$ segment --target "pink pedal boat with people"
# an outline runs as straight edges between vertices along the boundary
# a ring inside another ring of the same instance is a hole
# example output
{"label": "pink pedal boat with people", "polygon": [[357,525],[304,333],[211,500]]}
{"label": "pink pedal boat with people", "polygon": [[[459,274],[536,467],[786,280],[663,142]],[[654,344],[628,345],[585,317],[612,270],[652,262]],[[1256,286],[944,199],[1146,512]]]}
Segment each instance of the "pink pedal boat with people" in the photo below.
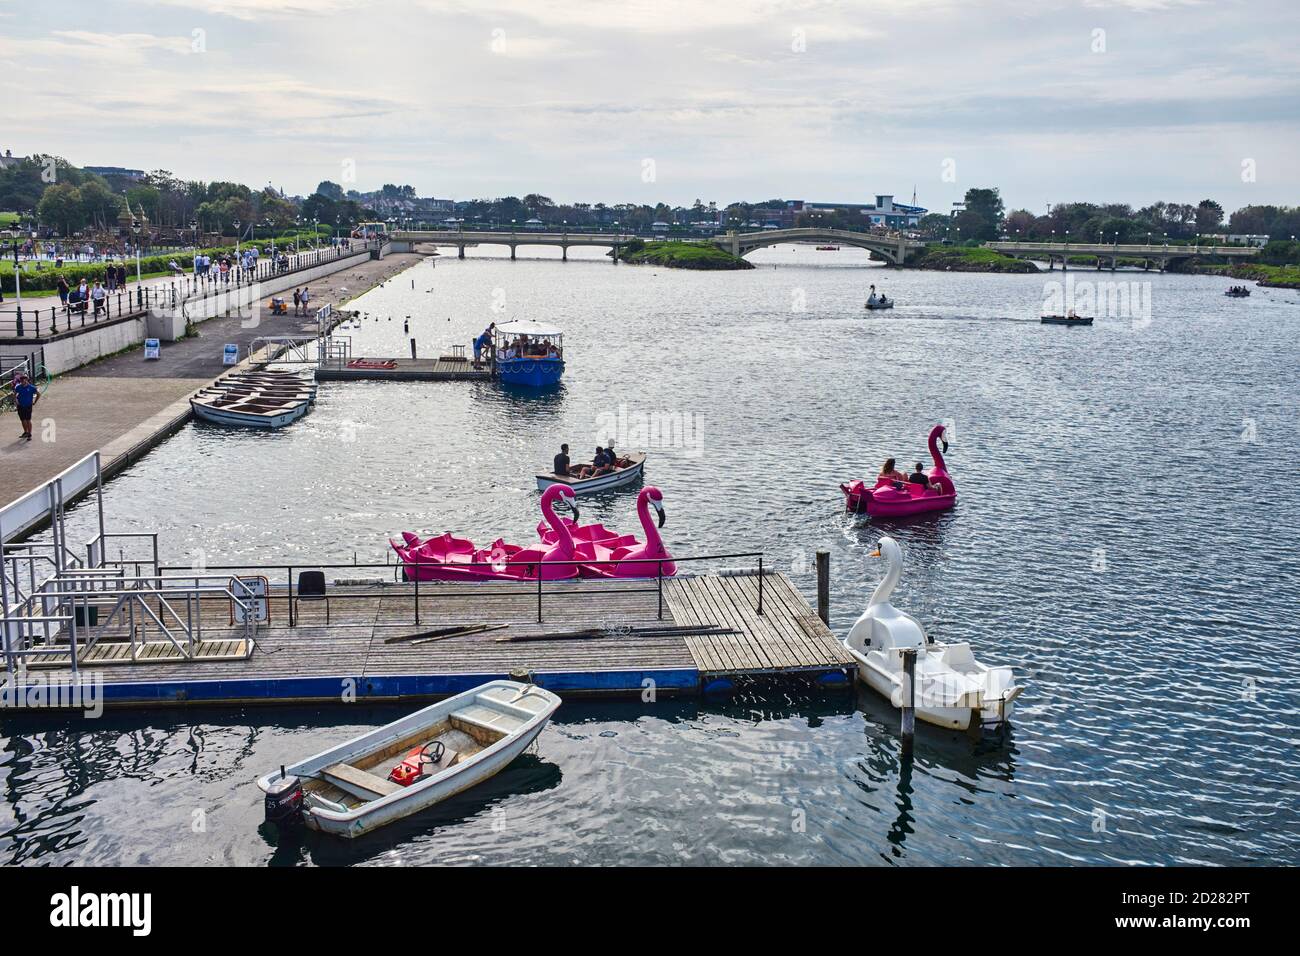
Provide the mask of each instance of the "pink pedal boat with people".
{"label": "pink pedal boat with people", "polygon": [[912,480],[903,476],[879,475],[872,486],[862,479],[839,485],[845,497],[846,510],[856,513],[865,513],[873,517],[903,517],[950,508],[955,504],[956,496],[955,486],[945,467],[945,462],[939,447],[940,441],[945,452],[949,449],[944,426],[940,424],[932,427],[928,440],[929,450],[934,463],[930,469],[921,473],[926,481]]}

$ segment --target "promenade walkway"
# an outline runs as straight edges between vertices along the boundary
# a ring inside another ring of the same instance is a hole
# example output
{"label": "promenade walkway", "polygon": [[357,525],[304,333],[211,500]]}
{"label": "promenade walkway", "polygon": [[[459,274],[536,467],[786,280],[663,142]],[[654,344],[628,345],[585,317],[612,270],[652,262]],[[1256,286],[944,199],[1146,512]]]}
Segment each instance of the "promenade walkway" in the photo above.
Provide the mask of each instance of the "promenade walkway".
{"label": "promenade walkway", "polygon": [[[188,396],[221,374],[223,344],[238,343],[245,349],[258,335],[315,333],[316,321],[292,315],[272,318],[264,309],[259,327],[244,329],[238,316],[213,318],[198,325],[196,337],[163,344],[161,360],[145,361],[141,347],[115,355],[56,378],[35,408],[32,442],[19,441],[20,424],[12,411],[0,418],[0,504],[8,503],[99,448],[106,476],[139,457],[159,439],[184,423],[189,415]],[[394,253],[381,260],[362,259],[356,266],[310,282],[314,308],[328,304],[341,305],[420,260],[421,255]]]}

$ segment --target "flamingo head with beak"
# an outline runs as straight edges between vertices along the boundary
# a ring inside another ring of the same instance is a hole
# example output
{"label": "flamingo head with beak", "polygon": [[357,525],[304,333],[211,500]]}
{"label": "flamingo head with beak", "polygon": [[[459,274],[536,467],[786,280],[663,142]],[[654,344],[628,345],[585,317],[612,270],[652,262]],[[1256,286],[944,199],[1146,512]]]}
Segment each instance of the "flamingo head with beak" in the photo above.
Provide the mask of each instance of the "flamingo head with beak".
{"label": "flamingo head with beak", "polygon": [[657,511],[657,528],[663,528],[666,520],[666,515],[664,507],[662,503],[662,493],[656,488],[650,488],[647,496],[647,500],[652,507]]}

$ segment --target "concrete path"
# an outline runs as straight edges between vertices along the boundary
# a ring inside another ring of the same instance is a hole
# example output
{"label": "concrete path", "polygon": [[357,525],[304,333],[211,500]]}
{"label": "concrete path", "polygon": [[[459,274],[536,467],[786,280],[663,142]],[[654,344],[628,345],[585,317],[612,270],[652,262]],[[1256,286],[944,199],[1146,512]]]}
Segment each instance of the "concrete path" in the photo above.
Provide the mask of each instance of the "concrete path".
{"label": "concrete path", "polygon": [[[57,377],[35,407],[32,442],[20,440],[21,425],[12,410],[0,418],[0,503],[4,505],[51,478],[98,448],[106,475],[127,465],[189,419],[188,396],[223,373],[223,344],[239,343],[243,355],[252,339],[269,334],[316,333],[316,322],[300,316],[270,317],[264,310],[259,328],[242,328],[240,317],[217,317],[199,324],[194,338],[163,344],[161,360],[145,361],[142,348],[135,348]],[[340,306],[424,258],[418,254],[394,253],[381,260],[366,260],[310,284],[314,308],[330,303]]]}

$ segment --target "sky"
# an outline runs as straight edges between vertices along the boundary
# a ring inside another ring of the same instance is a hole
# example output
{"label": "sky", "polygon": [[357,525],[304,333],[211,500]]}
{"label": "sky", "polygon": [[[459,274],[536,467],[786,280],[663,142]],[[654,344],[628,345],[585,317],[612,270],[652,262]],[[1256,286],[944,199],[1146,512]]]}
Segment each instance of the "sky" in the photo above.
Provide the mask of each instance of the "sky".
{"label": "sky", "polygon": [[61,155],[76,164],[169,170],[184,179],[231,180],[305,195],[326,179],[366,192],[388,182],[414,185],[420,195],[459,199],[542,193],[559,202],[727,203],[778,198],[862,203],[884,192],[944,212],[971,187],[999,186],[1009,207],[1043,212],[1053,202],[1219,201],[1229,210],[1251,203],[1298,204],[1300,166],[1300,4],[1293,0],[386,0],[0,0],[0,150]]}

